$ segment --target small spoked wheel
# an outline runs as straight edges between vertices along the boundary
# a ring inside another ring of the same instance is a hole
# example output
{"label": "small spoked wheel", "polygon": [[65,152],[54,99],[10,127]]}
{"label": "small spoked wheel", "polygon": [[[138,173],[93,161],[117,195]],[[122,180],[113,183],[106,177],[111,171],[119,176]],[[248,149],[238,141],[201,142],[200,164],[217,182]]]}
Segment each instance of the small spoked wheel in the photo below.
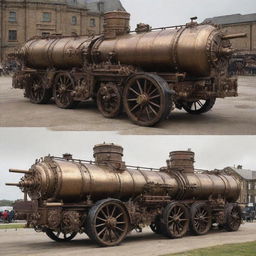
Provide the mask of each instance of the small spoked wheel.
{"label": "small spoked wheel", "polygon": [[49,229],[46,231],[46,235],[53,240],[59,242],[65,242],[70,241],[78,234],[75,232],[70,233],[66,233],[59,231],[53,231]]}
{"label": "small spoked wheel", "polygon": [[173,202],[166,206],[163,213],[163,222],[161,226],[162,228],[163,234],[171,238],[180,238],[184,236],[187,233],[189,225],[189,213],[185,205],[182,204],[177,202]]}
{"label": "small spoked wheel", "polygon": [[98,108],[104,117],[108,118],[112,118],[116,117],[120,114],[121,108],[121,96],[119,91],[116,85],[112,83],[108,83],[101,86],[97,94],[97,104]]}
{"label": "small spoked wheel", "polygon": [[125,110],[130,119],[136,124],[143,126],[153,126],[164,119],[168,118],[171,108],[172,101],[171,98],[171,94],[166,81],[160,77],[156,75],[152,74],[137,74],[130,79],[125,86],[124,91],[123,98],[123,102]]}
{"label": "small spoked wheel", "polygon": [[90,209],[87,219],[86,229],[87,233],[90,238],[101,246],[115,246],[121,243],[125,238],[127,234],[129,227],[129,219],[126,210],[119,200],[111,199],[106,199],[108,200],[103,200]]}
{"label": "small spoked wheel", "polygon": [[69,74],[65,73],[61,73],[56,76],[55,81],[53,92],[55,100],[56,105],[60,108],[66,109],[70,109],[75,107],[77,103],[74,99],[72,94],[74,91],[74,82],[72,78]]}
{"label": "small spoked wheel", "polygon": [[157,234],[161,234],[161,225],[160,218],[158,215],[153,223],[151,223],[150,227],[153,232]]}
{"label": "small spoked wheel", "polygon": [[203,235],[207,233],[210,229],[212,224],[212,218],[211,209],[205,203],[201,202],[197,203],[194,203],[191,207],[191,216],[190,227],[192,232],[196,235]]}
{"label": "small spoked wheel", "polygon": [[27,93],[31,102],[35,104],[44,104],[48,103],[51,98],[51,93],[50,89],[45,88],[44,86],[42,77],[38,76],[34,76],[32,79],[32,80],[28,87],[28,91]]}
{"label": "small spoked wheel", "polygon": [[228,231],[232,232],[233,231],[237,231],[239,228],[242,222],[242,213],[241,208],[239,205],[230,203],[225,207],[225,213],[226,223],[224,224],[224,228]]}
{"label": "small spoked wheel", "polygon": [[196,114],[194,115],[201,114],[205,113],[211,110],[215,104],[216,100],[216,98],[209,98],[211,99],[203,100],[199,100],[191,102],[183,102],[183,107],[185,111],[191,114]]}

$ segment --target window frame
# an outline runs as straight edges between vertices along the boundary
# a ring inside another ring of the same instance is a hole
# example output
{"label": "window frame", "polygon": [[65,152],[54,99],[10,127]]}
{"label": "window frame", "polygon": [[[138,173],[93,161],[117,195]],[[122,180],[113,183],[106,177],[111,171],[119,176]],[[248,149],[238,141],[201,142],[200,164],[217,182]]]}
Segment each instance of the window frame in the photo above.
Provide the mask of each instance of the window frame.
{"label": "window frame", "polygon": [[77,16],[72,16],[71,19],[71,25],[77,25],[78,21]]}
{"label": "window frame", "polygon": [[[42,22],[51,22],[52,20],[52,13],[50,12],[42,12]],[[45,15],[49,15],[47,19]]]}
{"label": "window frame", "polygon": [[[9,30],[8,31],[8,41],[11,42],[15,42],[19,40],[17,40],[18,38],[18,34],[17,30],[11,29]],[[13,39],[10,37],[11,33],[12,32],[16,32],[14,33],[15,35],[15,39]]]}
{"label": "window frame", "polygon": [[[17,12],[15,11],[9,11],[8,22],[14,23],[17,22]],[[12,16],[11,13],[12,14],[15,14],[13,18]],[[12,20],[10,19],[14,18],[14,20]]]}
{"label": "window frame", "polygon": [[92,28],[95,28],[96,26],[96,19],[94,18],[90,18],[89,26]]}

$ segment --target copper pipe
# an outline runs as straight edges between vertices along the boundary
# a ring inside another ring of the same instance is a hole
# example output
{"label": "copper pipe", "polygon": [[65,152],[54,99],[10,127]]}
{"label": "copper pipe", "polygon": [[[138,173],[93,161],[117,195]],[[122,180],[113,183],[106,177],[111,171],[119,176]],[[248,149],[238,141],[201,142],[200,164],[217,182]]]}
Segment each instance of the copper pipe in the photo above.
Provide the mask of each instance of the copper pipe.
{"label": "copper pipe", "polygon": [[247,37],[247,34],[245,33],[239,33],[237,34],[232,34],[223,36],[222,39],[227,40],[227,39],[231,39],[242,38]]}
{"label": "copper pipe", "polygon": [[6,186],[15,186],[20,187],[20,184],[18,183],[5,183]]}
{"label": "copper pipe", "polygon": [[31,171],[25,170],[13,169],[9,169],[9,172],[14,173],[26,174],[31,173]]}

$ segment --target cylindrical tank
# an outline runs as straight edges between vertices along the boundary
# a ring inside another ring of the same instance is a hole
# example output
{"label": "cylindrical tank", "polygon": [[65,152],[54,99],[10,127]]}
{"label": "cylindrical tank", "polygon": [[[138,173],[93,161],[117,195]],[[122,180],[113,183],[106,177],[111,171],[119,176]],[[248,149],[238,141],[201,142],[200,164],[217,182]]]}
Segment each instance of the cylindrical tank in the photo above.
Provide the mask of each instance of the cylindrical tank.
{"label": "cylindrical tank", "polygon": [[123,64],[133,65],[145,68],[149,71],[165,71],[178,70],[190,73],[191,74],[205,76],[209,75],[212,65],[217,64],[218,60],[221,55],[223,41],[221,33],[219,29],[212,25],[192,25],[178,28],[147,32],[136,34],[136,33],[124,35],[116,38],[115,39],[103,40],[100,45],[97,45],[97,51],[101,53],[101,60],[103,61],[109,59],[109,53],[115,53],[118,61]]}
{"label": "cylindrical tank", "polygon": [[[113,163],[122,163],[123,147],[112,144],[101,144],[94,147],[95,164],[74,160],[70,156],[63,158],[45,157],[43,161],[36,163],[24,176],[19,184],[23,191],[28,193],[32,199],[40,199],[51,201],[77,202],[84,201],[88,196],[94,200],[110,197],[126,199],[140,195],[144,193],[150,193],[148,186],[164,187],[168,189],[168,195],[175,199],[187,199],[206,200],[210,198],[221,198],[230,201],[236,201],[240,192],[240,188],[239,184],[234,177],[226,175],[222,175],[214,173],[194,173],[193,169],[194,157],[194,153],[190,151],[176,151],[170,153],[171,159],[171,165],[161,171],[150,171],[142,169],[133,169],[124,167],[123,169],[116,169]],[[160,189],[159,195],[165,196],[167,192]]]}
{"label": "cylindrical tank", "polygon": [[84,37],[54,37],[34,39],[27,42],[21,49],[19,53],[23,56],[25,60],[26,66],[33,68],[40,69],[46,69],[52,67],[60,68],[64,68],[82,67],[84,63],[84,58],[83,54],[89,51],[88,49],[94,40],[96,38],[83,36]]}
{"label": "cylindrical tank", "polygon": [[90,195],[92,199],[97,199],[109,197],[127,198],[141,194],[144,190],[146,184],[164,184],[171,188],[171,194],[176,195],[178,188],[178,182],[168,174],[160,172],[131,169],[127,169],[117,172],[107,165],[100,165],[88,164],[70,161],[45,158],[45,160],[32,166],[32,172],[26,175],[20,183],[20,187],[25,188],[32,199],[38,199],[39,197],[45,200],[60,200],[74,202],[84,200]]}
{"label": "cylindrical tank", "polygon": [[117,11],[105,14],[104,28],[105,30],[102,36],[92,37],[83,36],[69,37],[63,37],[59,36],[46,38],[39,38],[28,41],[20,50],[20,54],[25,61],[26,66],[37,69],[46,69],[50,67],[69,69],[82,66],[85,60],[85,54],[87,61],[104,62],[109,61],[110,57],[120,63],[126,65],[138,66],[146,71],[161,72],[186,72],[192,75],[203,76],[208,76],[213,66],[217,65],[219,60],[229,54],[231,50],[231,45],[228,40],[224,38],[220,30],[214,26],[209,24],[197,25],[194,21],[184,26],[171,29],[166,29],[135,33],[129,33],[129,22],[130,14],[125,12]]}

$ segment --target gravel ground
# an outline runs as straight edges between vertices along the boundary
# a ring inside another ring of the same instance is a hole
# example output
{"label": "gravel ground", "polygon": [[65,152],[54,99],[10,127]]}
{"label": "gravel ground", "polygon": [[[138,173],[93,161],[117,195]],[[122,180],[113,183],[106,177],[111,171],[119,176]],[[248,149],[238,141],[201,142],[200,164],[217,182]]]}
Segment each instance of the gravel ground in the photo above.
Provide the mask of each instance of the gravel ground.
{"label": "gravel ground", "polygon": [[182,134],[187,135],[256,135],[256,77],[239,77],[239,97],[234,98],[218,99],[212,111],[200,116],[195,116],[188,114],[184,111],[175,110],[171,115],[169,120],[164,121],[156,127],[152,128],[139,127],[131,123],[127,116],[123,115],[117,119],[107,119],[102,116],[97,109],[94,103],[91,102],[80,104],[76,110],[65,110],[57,108],[53,103],[46,105],[35,105],[30,103],[29,100],[23,97],[23,91],[11,88],[11,77],[0,77],[0,127],[46,127],[52,130],[92,131],[117,131],[121,134],[143,134],[178,135]]}
{"label": "gravel ground", "polygon": [[37,233],[33,230],[26,229],[12,230],[0,230],[0,255],[12,255],[23,256],[27,255],[34,256],[48,256],[52,255],[69,256],[79,256],[83,255],[98,256],[106,256],[111,255],[126,256],[130,255],[137,256],[156,256],[171,253],[175,253],[195,249],[218,245],[256,241],[256,223],[246,223],[240,227],[240,230],[236,232],[213,231],[205,236],[188,236],[181,239],[170,240],[158,235],[153,234],[149,229],[145,229],[143,233],[131,233],[120,246],[107,248],[100,248],[91,241],[84,235],[77,236],[73,241],[66,243],[57,243],[48,239],[44,233]]}

